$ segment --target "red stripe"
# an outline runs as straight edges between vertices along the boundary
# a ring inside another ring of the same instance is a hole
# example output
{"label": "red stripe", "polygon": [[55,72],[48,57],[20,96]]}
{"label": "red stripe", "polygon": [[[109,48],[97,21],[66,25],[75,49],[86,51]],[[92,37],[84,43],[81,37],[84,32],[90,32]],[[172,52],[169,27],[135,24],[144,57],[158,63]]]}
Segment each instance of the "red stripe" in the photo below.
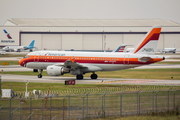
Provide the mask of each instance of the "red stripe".
{"label": "red stripe", "polygon": [[[126,64],[128,63],[132,65],[133,64],[149,64],[163,60],[160,58],[155,60],[151,60],[147,62],[143,63],[143,62],[138,61],[138,58],[129,58],[129,61],[126,60],[124,61],[123,57],[122,60],[117,60],[119,61],[113,60],[115,61],[111,60],[75,60],[75,62],[80,63],[96,64],[118,64],[116,65],[121,64],[127,63]],[[49,62],[53,62],[54,64],[57,63],[63,63],[67,60],[69,59],[42,59],[40,58],[38,62],[42,62],[47,63],[47,61]],[[28,62],[26,63],[30,62],[34,62],[34,59],[30,58],[25,58],[24,60]]]}

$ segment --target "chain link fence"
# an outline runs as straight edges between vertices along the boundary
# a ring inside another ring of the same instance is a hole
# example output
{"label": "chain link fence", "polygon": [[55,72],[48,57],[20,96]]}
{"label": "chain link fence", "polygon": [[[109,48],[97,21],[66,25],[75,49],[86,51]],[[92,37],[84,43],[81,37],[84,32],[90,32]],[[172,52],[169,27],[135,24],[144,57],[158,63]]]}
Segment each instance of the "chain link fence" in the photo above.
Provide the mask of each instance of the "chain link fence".
{"label": "chain link fence", "polygon": [[120,116],[139,115],[150,114],[162,112],[172,112],[170,111],[178,112],[180,111],[179,106],[180,108],[180,90],[169,90],[167,91],[146,91],[126,92],[122,91],[118,92],[106,92],[99,94],[92,94],[88,92],[84,94],[78,95],[73,94],[73,91],[69,94],[61,96],[60,95],[54,96],[50,95],[49,97],[36,97],[24,98],[2,99],[0,101],[0,120],[14,120],[12,119],[21,120],[56,120],[77,119],[81,119],[94,118],[112,116]]}

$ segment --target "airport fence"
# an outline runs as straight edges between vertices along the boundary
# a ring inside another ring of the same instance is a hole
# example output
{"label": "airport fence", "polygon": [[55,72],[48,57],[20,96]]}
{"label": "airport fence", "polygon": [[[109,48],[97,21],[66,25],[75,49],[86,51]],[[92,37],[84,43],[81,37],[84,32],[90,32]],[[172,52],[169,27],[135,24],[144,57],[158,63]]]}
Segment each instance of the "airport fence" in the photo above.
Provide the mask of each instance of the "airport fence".
{"label": "airport fence", "polygon": [[180,90],[156,91],[146,91],[144,92],[139,90],[135,92],[126,92],[122,91],[109,93],[105,92],[102,94],[91,94],[88,92],[85,94],[77,95],[73,95],[72,93],[62,96],[57,96],[41,97],[39,96],[27,98],[23,98],[1,99],[0,102],[0,120],[14,120],[12,119],[21,120],[55,120],[78,119],[96,118],[100,117],[119,116],[140,115],[153,114],[155,113],[166,112],[168,113],[174,111],[174,113],[180,112]]}
{"label": "airport fence", "polygon": [[[48,91],[51,96],[62,96],[72,93],[72,95],[87,94],[85,93],[90,92],[90,94],[103,94],[104,92],[111,93],[115,93],[120,91],[129,92],[135,92],[139,90],[146,92],[153,91],[153,90],[157,90],[166,91],[170,89],[173,90],[180,90],[180,86],[173,86],[157,85],[151,85],[153,86],[147,85],[148,86],[144,85],[145,86],[139,85],[141,86],[135,85],[129,85],[131,86],[124,85],[126,86],[114,87],[103,87],[87,88],[67,88],[59,90],[40,90],[39,95],[40,93],[40,97],[46,97],[48,93]],[[25,97],[25,91],[14,91],[15,98],[16,97]],[[34,95],[33,91],[28,91],[29,95],[30,96],[34,96]]]}

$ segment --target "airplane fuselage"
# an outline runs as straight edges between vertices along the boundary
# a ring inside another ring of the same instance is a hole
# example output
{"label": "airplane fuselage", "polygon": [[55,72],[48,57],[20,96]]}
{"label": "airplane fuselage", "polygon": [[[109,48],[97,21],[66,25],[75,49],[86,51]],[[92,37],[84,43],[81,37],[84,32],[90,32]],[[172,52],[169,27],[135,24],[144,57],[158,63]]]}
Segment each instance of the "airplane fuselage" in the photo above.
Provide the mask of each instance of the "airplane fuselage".
{"label": "airplane fuselage", "polygon": [[[46,66],[57,64],[55,63],[61,64],[62,62],[62,64],[67,60],[69,60],[74,59],[75,61],[76,62],[86,66],[92,65],[93,66],[97,66],[103,69],[100,71],[108,71],[119,70],[123,69],[132,68],[147,64],[150,64],[163,60],[163,57],[161,56],[155,55],[151,55],[139,54],[137,55],[129,53],[119,53],[99,52],[81,52],[61,51],[37,51],[35,52],[34,52],[27,54],[26,58],[23,59],[19,61],[20,65],[24,67],[25,63],[27,68],[38,69],[45,69],[48,67]],[[150,57],[153,59],[146,62],[144,62],[140,60],[138,60],[143,57]]]}

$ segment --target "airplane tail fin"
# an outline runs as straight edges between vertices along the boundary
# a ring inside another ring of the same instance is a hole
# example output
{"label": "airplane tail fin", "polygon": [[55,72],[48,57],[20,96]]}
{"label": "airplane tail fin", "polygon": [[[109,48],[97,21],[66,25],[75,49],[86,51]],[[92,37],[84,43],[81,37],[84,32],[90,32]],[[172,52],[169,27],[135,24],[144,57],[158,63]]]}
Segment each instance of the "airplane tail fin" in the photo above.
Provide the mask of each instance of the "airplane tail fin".
{"label": "airplane tail fin", "polygon": [[153,26],[152,28],[145,36],[141,41],[135,48],[134,51],[131,51],[135,54],[154,54],[156,50],[157,45],[161,30],[161,26]]}
{"label": "airplane tail fin", "polygon": [[127,45],[125,44],[123,44],[119,46],[115,51],[116,52],[124,52],[124,50]]}
{"label": "airplane tail fin", "polygon": [[6,35],[7,35],[8,39],[12,39],[12,38],[8,32],[4,29],[3,30]]}
{"label": "airplane tail fin", "polygon": [[34,48],[34,44],[35,40],[33,40],[29,45],[28,47],[30,48]]}

